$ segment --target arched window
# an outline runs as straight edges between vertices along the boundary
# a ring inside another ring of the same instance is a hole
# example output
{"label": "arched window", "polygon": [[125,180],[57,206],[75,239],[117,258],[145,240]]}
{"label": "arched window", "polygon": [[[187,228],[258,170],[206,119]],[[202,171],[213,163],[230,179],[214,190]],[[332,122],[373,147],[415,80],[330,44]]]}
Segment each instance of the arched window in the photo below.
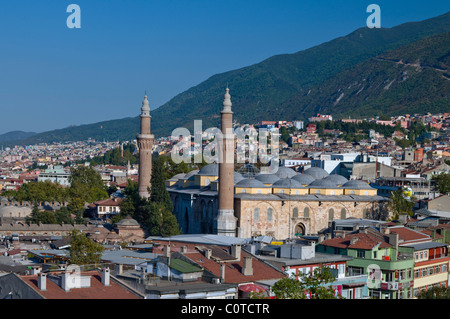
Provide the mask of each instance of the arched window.
{"label": "arched window", "polygon": [[299,217],[298,214],[298,209],[299,208],[295,207],[293,209],[293,218],[298,218]]}
{"label": "arched window", "polygon": [[259,222],[260,218],[260,212],[259,208],[255,208],[254,211],[254,222]]}
{"label": "arched window", "polygon": [[346,219],[346,209],[344,208],[341,209],[341,214],[340,219]]}
{"label": "arched window", "polygon": [[334,209],[332,208],[330,208],[328,212],[328,220],[331,221],[334,219]]}
{"label": "arched window", "polygon": [[267,210],[267,220],[268,222],[272,222],[273,220],[273,209],[270,207],[268,207]]}
{"label": "arched window", "polygon": [[309,207],[305,207],[303,212],[304,218],[309,218],[309,214],[310,212]]}
{"label": "arched window", "polygon": [[363,211],[363,218],[368,218],[369,212],[370,211],[366,208],[364,208]]}

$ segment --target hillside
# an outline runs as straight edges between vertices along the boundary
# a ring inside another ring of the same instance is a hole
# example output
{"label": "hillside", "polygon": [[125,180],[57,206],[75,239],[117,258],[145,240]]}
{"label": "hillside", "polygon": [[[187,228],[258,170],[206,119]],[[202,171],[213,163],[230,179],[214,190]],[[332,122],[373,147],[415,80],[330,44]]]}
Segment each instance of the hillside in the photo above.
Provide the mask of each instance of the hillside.
{"label": "hillside", "polygon": [[12,131],[6,133],[0,134],[0,143],[3,142],[19,140],[25,139],[32,136],[36,135],[38,133],[32,132],[16,131]]}
{"label": "hillside", "polygon": [[[225,85],[229,83],[233,104],[235,119],[242,123],[273,119],[305,119],[318,111],[330,113],[336,116],[347,116],[351,109],[351,115],[373,115],[380,105],[387,108],[386,112],[391,113],[404,109],[405,104],[415,100],[413,95],[401,99],[396,90],[387,90],[388,95],[376,96],[376,90],[368,90],[366,95],[359,93],[353,99],[349,99],[350,93],[346,92],[336,105],[332,103],[340,97],[334,95],[346,86],[339,87],[339,81],[347,84],[364,80],[358,72],[361,63],[369,63],[364,66],[365,81],[369,81],[373,77],[380,81],[376,73],[382,63],[393,66],[392,70],[386,69],[383,78],[398,76],[396,70],[405,67],[399,63],[394,63],[390,60],[401,59],[400,55],[407,50],[410,57],[417,57],[428,50],[426,43],[422,43],[423,49],[416,52],[405,49],[410,44],[430,36],[450,32],[450,12],[443,15],[423,21],[406,23],[389,29],[382,28],[378,29],[361,28],[347,35],[296,53],[273,56],[259,63],[236,70],[214,75],[203,82],[179,94],[169,101],[152,112],[152,131],[157,136],[169,136],[175,127],[186,127],[192,130],[194,119],[203,119],[203,129],[218,125]],[[134,138],[139,130],[139,117],[135,117],[66,128],[38,134],[18,143],[25,144],[93,138],[100,140],[128,140]],[[436,79],[426,68],[416,75],[411,69],[409,80],[402,83],[423,102],[423,90],[415,90],[420,86],[433,87]],[[444,100],[432,98],[427,104],[416,103],[423,106],[423,110],[433,112],[441,109]],[[365,101],[364,107],[359,106],[361,101]],[[136,116],[140,110],[136,107]],[[397,87],[393,81],[392,88]],[[401,51],[394,51],[401,47]]]}
{"label": "hillside", "polygon": [[316,113],[333,114],[335,118],[356,117],[361,117],[377,115],[395,115],[409,113],[440,112],[449,112],[450,108],[450,31],[446,33],[426,38],[365,61],[326,80],[319,85],[313,86],[305,93],[297,95],[288,101],[280,105],[278,109],[283,118],[295,118],[309,116]]}

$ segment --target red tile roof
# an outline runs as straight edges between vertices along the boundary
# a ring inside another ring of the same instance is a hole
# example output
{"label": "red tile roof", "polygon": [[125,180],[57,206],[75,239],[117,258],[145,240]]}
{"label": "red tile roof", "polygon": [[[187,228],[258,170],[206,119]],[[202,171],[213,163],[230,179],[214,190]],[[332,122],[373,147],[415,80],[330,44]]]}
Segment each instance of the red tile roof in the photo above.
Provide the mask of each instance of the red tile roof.
{"label": "red tile roof", "polygon": [[90,287],[82,288],[73,288],[67,292],[48,278],[46,282],[47,291],[41,291],[38,287],[38,275],[30,275],[20,276],[29,286],[35,290],[46,299],[141,299],[141,297],[118,283],[111,276],[110,286],[103,285],[101,281],[101,274],[97,271],[81,272],[81,274],[85,276],[90,275],[91,277]]}
{"label": "red tile roof", "polygon": [[[348,234],[343,238],[337,237],[323,241],[319,244],[326,246],[347,249],[355,249],[372,250],[376,245],[380,244],[379,248],[385,248],[392,247],[392,245],[388,244],[382,237],[367,233],[360,232],[362,233]],[[351,239],[354,238],[354,242],[352,244]]]}
{"label": "red tile roof", "polygon": [[[226,246],[214,245],[194,244],[180,241],[171,241],[171,252],[180,251],[183,246],[187,246],[187,252],[185,256],[215,275],[216,277],[221,278],[221,264],[213,258],[207,259],[203,253],[198,250],[205,248],[209,248],[213,250],[213,256],[223,260],[226,266],[225,271],[225,283],[246,283],[263,280],[278,279],[285,277],[283,273],[241,249],[241,257],[240,261],[231,261],[223,256],[230,254],[229,253],[229,247]],[[242,274],[243,262],[245,256],[249,256],[253,257],[252,263],[253,271],[253,275],[247,276]],[[161,246],[153,246],[153,253],[159,254],[163,253],[163,249],[169,242],[159,242]],[[223,250],[223,254],[219,256],[218,251]],[[154,242],[158,242],[156,239]]]}
{"label": "red tile roof", "polygon": [[410,228],[401,226],[396,226],[398,227],[392,227],[388,228],[389,232],[392,233],[397,233],[399,236],[400,245],[409,244],[420,242],[427,242],[432,240],[432,238],[424,233],[419,231],[414,230]]}
{"label": "red tile roof", "polygon": [[[279,271],[246,252],[242,250],[241,253],[241,260],[234,262],[224,262],[225,268],[225,283],[246,283],[264,280],[279,279],[286,277],[283,273]],[[218,262],[212,259],[207,259],[202,253],[199,252],[195,253],[191,253],[184,255],[206,269],[208,271],[212,273],[217,277],[221,278],[221,263]],[[253,257],[252,260],[253,275],[244,275],[242,272],[244,257]]]}

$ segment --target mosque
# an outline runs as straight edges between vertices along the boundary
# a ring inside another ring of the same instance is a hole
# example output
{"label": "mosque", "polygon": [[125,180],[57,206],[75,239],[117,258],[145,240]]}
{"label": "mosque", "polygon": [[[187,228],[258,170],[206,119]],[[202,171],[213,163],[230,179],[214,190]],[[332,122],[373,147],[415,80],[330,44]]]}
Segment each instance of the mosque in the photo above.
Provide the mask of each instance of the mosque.
{"label": "mosque", "polygon": [[[306,235],[314,235],[327,228],[333,220],[351,218],[383,219],[387,217],[386,205],[387,199],[377,195],[377,191],[364,181],[358,180],[348,180],[340,175],[330,175],[323,169],[316,167],[307,168],[303,173],[299,173],[290,168],[280,166],[274,174],[256,172],[252,174],[236,171],[233,163],[211,163],[200,169],[177,175],[165,182],[173,204],[173,211],[184,234],[206,233],[245,238],[267,235],[279,239],[291,238]],[[148,166],[151,156],[146,148],[152,144],[153,138],[149,130],[150,124],[145,122],[150,120],[147,97],[144,98],[140,126],[147,130],[138,136],[138,145],[145,147],[140,159],[140,167],[146,175],[139,178],[139,188],[142,192],[141,196],[148,196],[147,187],[151,187]],[[224,132],[232,126],[231,98],[227,87],[221,113],[221,130]],[[224,134],[223,153],[234,152],[234,138],[231,142]],[[140,142],[140,138],[146,139],[147,143]]]}

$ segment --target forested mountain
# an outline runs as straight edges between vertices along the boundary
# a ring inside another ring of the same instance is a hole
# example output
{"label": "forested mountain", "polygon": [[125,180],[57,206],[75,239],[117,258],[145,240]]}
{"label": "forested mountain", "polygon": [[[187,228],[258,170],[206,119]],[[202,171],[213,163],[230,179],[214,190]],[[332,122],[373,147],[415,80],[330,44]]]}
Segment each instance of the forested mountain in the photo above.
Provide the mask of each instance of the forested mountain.
{"label": "forested mountain", "polygon": [[[274,56],[254,65],[212,76],[203,82],[179,94],[165,104],[152,111],[152,132],[157,136],[168,136],[176,127],[186,127],[192,131],[194,119],[202,119],[204,128],[218,125],[225,87],[228,82],[233,104],[234,118],[241,123],[253,123],[263,120],[285,120],[304,119],[318,112],[331,114],[336,118],[348,116],[372,116],[376,114],[394,114],[407,112],[440,112],[448,105],[448,41],[450,29],[450,12],[424,21],[407,23],[391,28],[371,29],[364,27],[344,36],[300,52]],[[127,140],[135,138],[139,130],[139,119],[135,117],[72,127],[38,134],[19,143],[23,144],[86,139],[90,137],[99,140]],[[140,112],[137,105],[136,116]]]}

